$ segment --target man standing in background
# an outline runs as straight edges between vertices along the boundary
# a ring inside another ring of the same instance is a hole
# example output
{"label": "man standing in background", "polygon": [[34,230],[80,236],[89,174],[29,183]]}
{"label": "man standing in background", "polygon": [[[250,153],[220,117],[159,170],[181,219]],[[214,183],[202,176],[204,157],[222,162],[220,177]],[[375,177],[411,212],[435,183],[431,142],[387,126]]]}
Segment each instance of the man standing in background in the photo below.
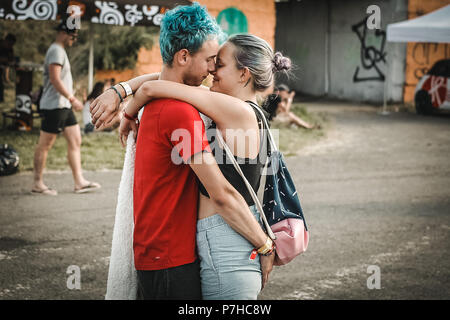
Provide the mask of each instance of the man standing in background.
{"label": "man standing in background", "polygon": [[34,180],[32,192],[37,194],[52,195],[57,195],[57,191],[46,186],[43,181],[43,173],[48,153],[55,141],[59,133],[63,133],[68,145],[68,160],[74,179],[74,193],[81,193],[88,192],[101,187],[98,183],[88,181],[83,177],[81,165],[81,134],[80,129],[72,109],[79,111],[83,110],[83,105],[73,94],[73,82],[69,60],[64,47],[71,47],[77,38],[77,28],[69,29],[67,25],[64,21],[56,27],[57,33],[55,41],[48,49],[45,57],[44,68],[44,84],[42,96],[40,102],[40,109],[44,116],[42,122],[39,141],[35,150],[34,159]]}
{"label": "man standing in background", "polygon": [[15,61],[14,52],[13,47],[16,41],[16,37],[12,34],[8,34],[4,39],[0,40],[0,102],[4,102],[4,81],[10,84],[9,73],[9,68],[14,65]]}

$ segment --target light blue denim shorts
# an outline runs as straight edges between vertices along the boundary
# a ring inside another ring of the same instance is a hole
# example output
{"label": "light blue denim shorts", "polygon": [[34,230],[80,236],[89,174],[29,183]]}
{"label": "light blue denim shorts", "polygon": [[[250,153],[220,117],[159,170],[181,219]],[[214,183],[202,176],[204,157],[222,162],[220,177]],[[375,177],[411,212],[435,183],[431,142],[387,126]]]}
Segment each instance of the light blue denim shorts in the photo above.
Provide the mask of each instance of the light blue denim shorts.
{"label": "light blue denim shorts", "polygon": [[[218,213],[214,215],[197,221],[197,248],[200,259],[202,294],[204,300],[256,300],[258,295],[261,290],[262,278],[259,256],[252,260],[249,258],[254,247],[251,243],[231,228]],[[259,223],[260,223],[259,215],[252,205],[250,209]]]}

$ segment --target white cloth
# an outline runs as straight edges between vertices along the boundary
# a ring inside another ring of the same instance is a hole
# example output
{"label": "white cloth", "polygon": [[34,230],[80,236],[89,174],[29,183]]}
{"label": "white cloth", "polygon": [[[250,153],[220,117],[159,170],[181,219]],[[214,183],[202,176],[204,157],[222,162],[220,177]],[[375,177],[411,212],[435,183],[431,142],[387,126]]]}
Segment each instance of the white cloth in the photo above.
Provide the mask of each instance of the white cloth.
{"label": "white cloth", "polygon": [[137,297],[137,274],[134,264],[133,238],[134,224],[133,201],[133,186],[134,176],[135,154],[136,148],[134,138],[131,132],[128,137],[123,169],[119,187],[115,221],[114,227],[107,285],[106,300],[135,300]]}
{"label": "white cloth", "polygon": [[93,100],[89,100],[85,102],[82,113],[83,118],[83,122],[85,126],[86,125],[93,122],[92,121],[90,110],[90,104],[92,101]]}

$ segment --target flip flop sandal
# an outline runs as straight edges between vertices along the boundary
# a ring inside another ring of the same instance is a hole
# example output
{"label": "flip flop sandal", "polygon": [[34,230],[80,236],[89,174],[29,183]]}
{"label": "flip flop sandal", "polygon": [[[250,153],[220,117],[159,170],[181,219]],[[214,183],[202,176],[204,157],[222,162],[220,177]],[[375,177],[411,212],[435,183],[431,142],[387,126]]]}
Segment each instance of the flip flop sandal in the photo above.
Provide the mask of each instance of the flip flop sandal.
{"label": "flip flop sandal", "polygon": [[46,189],[40,190],[32,189],[31,193],[34,194],[39,194],[51,196],[55,196],[57,195],[57,191],[53,189],[47,188]]}
{"label": "flip flop sandal", "polygon": [[101,188],[101,187],[98,183],[92,182],[89,183],[89,184],[78,189],[75,189],[74,192],[78,194],[90,192],[90,191]]}

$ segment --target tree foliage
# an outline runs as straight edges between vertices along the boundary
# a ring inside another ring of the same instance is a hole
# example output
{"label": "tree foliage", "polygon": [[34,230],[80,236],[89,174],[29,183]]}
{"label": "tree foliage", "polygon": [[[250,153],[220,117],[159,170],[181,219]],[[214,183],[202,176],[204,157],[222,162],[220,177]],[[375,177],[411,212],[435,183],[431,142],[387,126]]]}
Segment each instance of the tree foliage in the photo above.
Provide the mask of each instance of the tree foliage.
{"label": "tree foliage", "polygon": [[[139,27],[119,26],[99,25],[86,22],[82,22],[82,28],[80,31],[78,40],[73,47],[66,49],[71,62],[72,72],[75,79],[80,79],[86,76],[88,72],[89,44],[89,35],[92,34],[94,38],[94,66],[95,70],[106,69],[121,70],[134,68],[136,63],[139,50],[142,47],[150,48],[156,40],[160,29],[156,27]],[[17,39],[14,49],[15,55],[19,57],[21,61],[43,64],[46,52],[51,43],[55,40],[56,31],[54,29],[58,23],[54,21],[14,21],[0,20],[0,36],[3,38],[6,34],[11,33],[15,35]]]}
{"label": "tree foliage", "polygon": [[143,47],[150,49],[157,38],[160,29],[153,27],[138,27],[101,25],[89,24],[86,28],[81,30],[77,45],[70,49],[72,63],[77,65],[76,70],[73,72],[82,75],[82,70],[86,70],[83,74],[87,73],[89,52],[89,36],[92,35],[94,39],[94,64],[96,69],[107,69],[116,70],[133,69],[136,65],[139,49]]}

